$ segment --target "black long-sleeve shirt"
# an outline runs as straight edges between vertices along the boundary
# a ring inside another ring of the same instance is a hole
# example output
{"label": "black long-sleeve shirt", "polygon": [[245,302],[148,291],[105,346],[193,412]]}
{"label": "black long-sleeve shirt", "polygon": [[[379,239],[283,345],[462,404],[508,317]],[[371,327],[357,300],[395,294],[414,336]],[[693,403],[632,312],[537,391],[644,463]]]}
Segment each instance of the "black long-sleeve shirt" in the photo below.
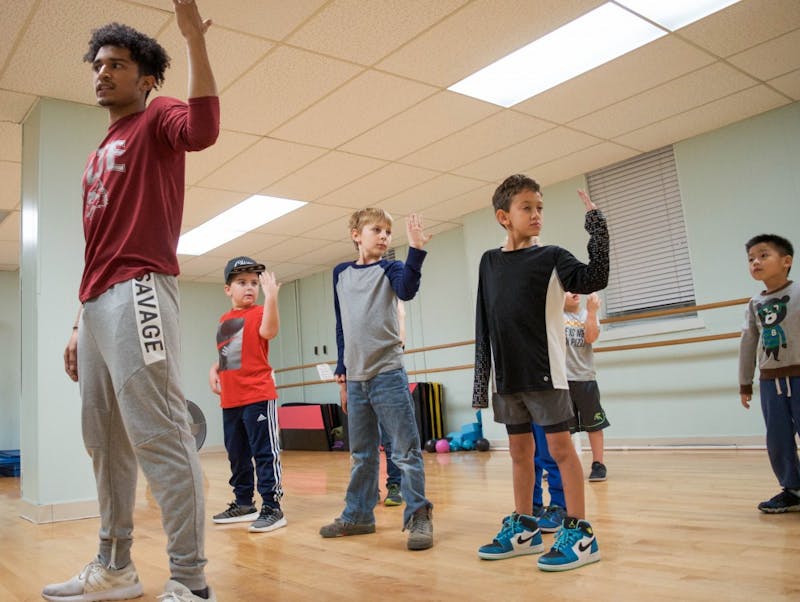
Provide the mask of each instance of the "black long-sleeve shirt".
{"label": "black long-sleeve shirt", "polygon": [[480,263],[476,315],[475,369],[472,407],[488,407],[488,389],[492,357],[494,361],[497,392],[502,394],[554,389],[568,389],[565,361],[565,342],[563,326],[564,291],[586,294],[603,289],[607,285],[609,269],[609,238],[605,217],[598,209],[586,213],[585,228],[590,235],[588,244],[589,264],[583,264],[568,251],[558,246],[535,246],[508,252],[496,248],[485,252]]}

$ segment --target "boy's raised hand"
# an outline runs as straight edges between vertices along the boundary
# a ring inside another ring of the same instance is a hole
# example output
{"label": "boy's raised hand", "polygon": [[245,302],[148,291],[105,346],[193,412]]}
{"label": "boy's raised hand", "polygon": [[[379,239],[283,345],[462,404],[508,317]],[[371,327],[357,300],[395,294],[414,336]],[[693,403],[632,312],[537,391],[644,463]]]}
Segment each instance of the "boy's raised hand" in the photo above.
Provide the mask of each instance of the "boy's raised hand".
{"label": "boy's raised hand", "polygon": [[262,272],[259,276],[259,281],[265,298],[277,297],[281,284],[277,282],[275,274],[271,272]]}
{"label": "boy's raised hand", "polygon": [[599,310],[601,303],[600,298],[597,294],[593,292],[587,296],[587,310],[596,312]]}
{"label": "boy's raised hand", "polygon": [[585,191],[580,188],[577,192],[584,204],[587,212],[593,210],[597,209],[597,207]]}
{"label": "boy's raised hand", "polygon": [[426,234],[423,229],[421,216],[415,213],[410,213],[406,220],[407,237],[410,246],[421,250],[427,242],[432,238],[432,235]]}

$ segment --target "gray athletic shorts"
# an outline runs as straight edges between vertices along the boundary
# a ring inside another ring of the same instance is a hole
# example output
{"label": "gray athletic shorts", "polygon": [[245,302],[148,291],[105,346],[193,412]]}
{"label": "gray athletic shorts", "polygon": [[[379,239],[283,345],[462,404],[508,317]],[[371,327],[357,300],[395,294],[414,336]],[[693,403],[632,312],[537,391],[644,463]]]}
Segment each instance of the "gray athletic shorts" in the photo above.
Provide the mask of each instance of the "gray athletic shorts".
{"label": "gray athletic shorts", "polygon": [[507,425],[519,425],[532,422],[544,427],[569,421],[574,415],[572,402],[568,391],[560,389],[545,390],[506,394],[493,393],[492,404],[495,422]]}
{"label": "gray athletic shorts", "polygon": [[574,407],[574,416],[569,425],[571,433],[583,431],[590,432],[606,429],[610,424],[600,403],[600,395],[597,381],[569,381],[570,396]]}

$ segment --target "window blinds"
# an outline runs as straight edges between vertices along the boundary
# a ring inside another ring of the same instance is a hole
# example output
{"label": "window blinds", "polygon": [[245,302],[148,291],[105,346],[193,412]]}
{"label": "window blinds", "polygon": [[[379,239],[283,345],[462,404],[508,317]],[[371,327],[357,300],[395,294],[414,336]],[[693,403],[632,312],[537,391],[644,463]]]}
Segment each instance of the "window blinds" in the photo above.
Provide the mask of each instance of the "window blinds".
{"label": "window blinds", "polygon": [[589,193],[592,199],[605,214],[609,224],[611,263],[609,285],[605,292],[606,316],[616,316],[694,304],[695,298],[692,273],[673,149],[668,146],[587,174]]}

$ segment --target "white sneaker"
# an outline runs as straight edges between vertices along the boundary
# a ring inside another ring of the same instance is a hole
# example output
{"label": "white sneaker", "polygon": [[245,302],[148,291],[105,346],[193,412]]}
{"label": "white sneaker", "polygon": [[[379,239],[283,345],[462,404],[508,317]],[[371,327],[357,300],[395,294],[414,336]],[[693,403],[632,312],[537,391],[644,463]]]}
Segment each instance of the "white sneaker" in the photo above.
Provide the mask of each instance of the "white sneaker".
{"label": "white sneaker", "polygon": [[209,587],[209,599],[202,598],[192,593],[186,586],[179,582],[170,579],[166,584],[164,593],[157,598],[166,602],[216,602],[216,596]]}
{"label": "white sneaker", "polygon": [[46,585],[42,592],[43,599],[60,602],[90,602],[124,600],[135,598],[143,595],[143,589],[139,579],[133,561],[121,569],[109,569],[96,559],[84,567],[80,573],[68,581],[61,583]]}

